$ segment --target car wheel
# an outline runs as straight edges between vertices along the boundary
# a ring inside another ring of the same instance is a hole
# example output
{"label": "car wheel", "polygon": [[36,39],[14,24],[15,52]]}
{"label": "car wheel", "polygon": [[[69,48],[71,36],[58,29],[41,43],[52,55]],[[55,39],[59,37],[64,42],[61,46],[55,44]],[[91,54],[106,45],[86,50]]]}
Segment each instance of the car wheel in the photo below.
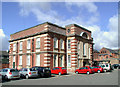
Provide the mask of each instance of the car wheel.
{"label": "car wheel", "polygon": [[90,74],[88,70],[87,73],[88,76]]}
{"label": "car wheel", "polygon": [[107,70],[104,70],[105,73]]}
{"label": "car wheel", "polygon": [[5,80],[8,80],[8,76],[5,76]]}
{"label": "car wheel", "polygon": [[59,72],[59,75],[61,75],[61,72]]}
{"label": "car wheel", "polygon": [[100,73],[100,70],[96,71],[99,73]]}
{"label": "car wheel", "polygon": [[25,79],[29,79],[29,76],[28,75],[24,76],[27,78]]}
{"label": "car wheel", "polygon": [[77,70],[76,73],[77,74],[79,74]]}

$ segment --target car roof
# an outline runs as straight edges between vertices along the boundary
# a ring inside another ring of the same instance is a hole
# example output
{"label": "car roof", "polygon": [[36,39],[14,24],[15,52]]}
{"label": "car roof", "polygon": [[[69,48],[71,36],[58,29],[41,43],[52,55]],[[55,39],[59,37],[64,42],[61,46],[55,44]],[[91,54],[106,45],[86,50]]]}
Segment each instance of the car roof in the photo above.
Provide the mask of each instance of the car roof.
{"label": "car roof", "polygon": [[64,67],[53,67],[56,68],[66,68]]}
{"label": "car roof", "polygon": [[37,67],[42,68],[48,68],[50,67],[45,67],[37,66],[33,66],[35,67],[31,67],[33,68]]}

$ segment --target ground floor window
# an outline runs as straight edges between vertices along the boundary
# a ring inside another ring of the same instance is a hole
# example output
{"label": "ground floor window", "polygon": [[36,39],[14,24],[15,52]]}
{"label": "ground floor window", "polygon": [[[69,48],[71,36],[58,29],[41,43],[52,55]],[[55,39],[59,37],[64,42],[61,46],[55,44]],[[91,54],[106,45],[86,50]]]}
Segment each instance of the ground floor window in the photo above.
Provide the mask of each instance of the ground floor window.
{"label": "ground floor window", "polygon": [[36,66],[40,66],[40,54],[36,54]]}
{"label": "ground floor window", "polygon": [[19,65],[22,65],[22,54],[19,59]]}
{"label": "ground floor window", "polygon": [[13,68],[15,68],[15,56],[13,56]]}
{"label": "ground floor window", "polygon": [[68,67],[71,67],[71,55],[68,55]]}
{"label": "ground floor window", "polygon": [[57,67],[57,55],[54,55],[54,67]]}
{"label": "ground floor window", "polygon": [[27,55],[27,65],[30,65],[30,55]]}
{"label": "ground floor window", "polygon": [[60,67],[64,67],[64,57],[65,56],[61,55],[60,60]]}

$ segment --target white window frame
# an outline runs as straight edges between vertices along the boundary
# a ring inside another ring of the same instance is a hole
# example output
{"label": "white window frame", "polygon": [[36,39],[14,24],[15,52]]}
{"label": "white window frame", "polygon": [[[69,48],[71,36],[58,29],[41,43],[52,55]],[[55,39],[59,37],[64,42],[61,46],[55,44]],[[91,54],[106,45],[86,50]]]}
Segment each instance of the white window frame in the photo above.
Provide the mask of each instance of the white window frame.
{"label": "white window frame", "polygon": [[22,55],[20,55],[19,58],[19,65],[22,65]]}
{"label": "white window frame", "polygon": [[54,48],[58,48],[58,40],[55,36],[54,41]]}
{"label": "white window frame", "polygon": [[26,64],[30,66],[30,55],[27,55],[27,63]]}
{"label": "white window frame", "polygon": [[29,38],[27,41],[27,49],[30,49],[30,44],[31,42]]}
{"label": "white window frame", "polygon": [[[68,49],[71,49],[71,40],[69,38],[67,41],[68,45],[67,43]],[[69,41],[70,41],[70,42],[69,43]]]}
{"label": "white window frame", "polygon": [[36,66],[40,66],[40,54],[36,54]]}
{"label": "white window frame", "polygon": [[38,38],[40,37],[36,38],[36,48],[40,48],[40,38]]}
{"label": "white window frame", "polygon": [[[68,55],[68,67],[71,67],[71,55]],[[69,59],[70,59],[70,60],[69,61]]]}
{"label": "white window frame", "polygon": [[16,51],[16,43],[14,43],[13,46],[13,51]]}
{"label": "white window frame", "polygon": [[20,45],[20,46],[19,50],[23,50],[22,49],[23,42],[21,40]]}

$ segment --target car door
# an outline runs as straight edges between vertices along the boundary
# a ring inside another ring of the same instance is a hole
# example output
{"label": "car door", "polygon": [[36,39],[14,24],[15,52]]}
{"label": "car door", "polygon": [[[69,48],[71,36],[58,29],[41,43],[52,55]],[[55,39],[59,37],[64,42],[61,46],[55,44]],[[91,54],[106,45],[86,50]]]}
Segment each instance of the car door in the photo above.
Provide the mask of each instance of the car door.
{"label": "car door", "polygon": [[83,72],[83,73],[87,73],[88,70],[89,72],[88,67],[84,67]]}
{"label": "car door", "polygon": [[83,73],[83,68],[85,67],[81,67],[78,72],[81,73]]}
{"label": "car door", "polygon": [[54,67],[51,71],[52,74],[55,74],[56,67],[55,69]]}

